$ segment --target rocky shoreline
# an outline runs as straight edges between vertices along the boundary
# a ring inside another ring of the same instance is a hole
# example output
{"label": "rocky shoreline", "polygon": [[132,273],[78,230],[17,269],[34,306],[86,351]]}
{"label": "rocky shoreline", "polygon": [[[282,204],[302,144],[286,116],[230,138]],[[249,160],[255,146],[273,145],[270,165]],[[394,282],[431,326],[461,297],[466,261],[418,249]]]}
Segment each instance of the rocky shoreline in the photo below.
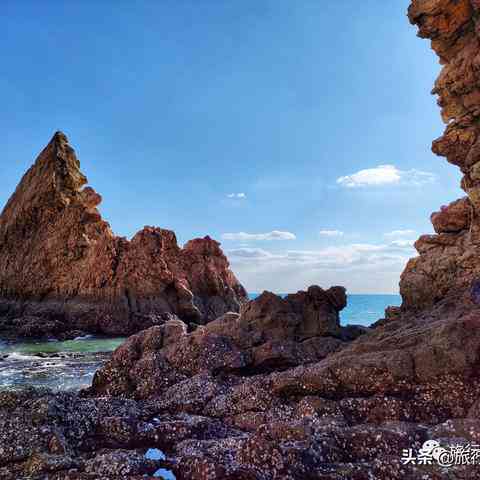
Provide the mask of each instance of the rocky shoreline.
{"label": "rocky shoreline", "polygon": [[80,164],[65,134],[57,132],[24,176],[0,215],[0,331],[26,337],[55,336],[73,337],[82,332],[112,335],[128,335],[162,322],[170,313],[194,325],[208,322],[229,311],[238,311],[241,304],[247,300],[247,294],[232,272],[218,242],[208,237],[191,240],[182,248],[178,245],[174,231],[146,226],[130,240],[115,236],[96,208],[103,198],[86,184],[87,180],[80,170]]}
{"label": "rocky shoreline", "polygon": [[[444,67],[434,87],[447,125],[444,135],[433,143],[433,150],[461,169],[466,196],[431,215],[436,235],[422,236],[415,244],[420,256],[410,260],[400,280],[402,307],[387,309],[386,315],[369,329],[339,326],[339,313],[347,302],[343,287],[325,289],[315,286],[283,298],[268,292],[249,302],[216,241],[208,238],[190,241],[182,250],[171,231],[147,227],[129,241],[114,236],[95,208],[101,198],[86,183],[74,154],[63,134],[57,134],[22,181],[0,218],[0,328],[25,336],[66,335],[79,331],[132,334],[94,375],[92,386],[77,393],[25,390],[0,392],[0,479],[43,479],[72,480],[161,478],[161,468],[180,480],[440,480],[480,478],[480,240],[480,146],[480,2],[476,0],[413,0],[409,9],[409,20],[419,27],[419,36],[429,38]],[[452,447],[479,448],[477,463],[439,462],[439,452]],[[423,451],[428,444],[438,452],[421,462],[413,453]],[[164,452],[153,457],[148,453],[152,448]],[[78,280],[72,288],[65,278]]]}
{"label": "rocky shoreline", "polygon": [[[417,315],[394,318],[354,339],[340,336],[336,327],[305,339],[298,335],[314,304],[320,326],[327,327],[329,316],[318,301],[326,292],[313,287],[308,298],[305,291],[295,295],[292,303],[267,293],[243,308],[240,314],[229,314],[188,334],[184,323],[176,318],[130,337],[95,375],[91,388],[78,393],[51,393],[38,390],[0,393],[0,444],[3,450],[0,478],[45,478],[66,479],[151,478],[160,467],[174,473],[176,479],[424,479],[476,478],[471,466],[453,466],[446,471],[437,465],[402,464],[401,454],[404,449],[420,449],[426,440],[436,440],[444,446],[478,444],[480,440],[478,356],[480,351],[480,318],[472,312],[459,318],[444,305],[421,318]],[[153,462],[145,457],[147,449],[159,449],[166,454],[166,459]],[[288,303],[303,313],[293,323]],[[271,330],[269,322],[273,318],[281,328]]]}

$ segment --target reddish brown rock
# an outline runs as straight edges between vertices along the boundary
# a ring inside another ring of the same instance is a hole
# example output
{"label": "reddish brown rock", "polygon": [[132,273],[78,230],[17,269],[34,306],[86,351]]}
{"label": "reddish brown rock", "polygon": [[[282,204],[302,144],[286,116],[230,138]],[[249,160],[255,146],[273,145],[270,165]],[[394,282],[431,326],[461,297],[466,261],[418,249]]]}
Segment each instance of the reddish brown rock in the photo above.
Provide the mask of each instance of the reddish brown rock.
{"label": "reddish brown rock", "polygon": [[264,340],[275,340],[294,339],[300,341],[316,336],[335,335],[340,334],[339,313],[346,305],[346,295],[344,287],[333,287],[326,291],[317,286],[310,286],[308,290],[289,295],[283,298],[266,291],[254,301],[244,305],[239,322],[240,327],[247,331],[252,330]]}
{"label": "reddish brown rock", "polygon": [[246,299],[246,293],[229,268],[228,262],[217,242],[208,237],[189,241],[183,249],[179,247],[174,233],[160,228],[146,227],[129,240],[115,236],[96,208],[102,199],[91,187],[85,187],[87,179],[80,171],[78,161],[65,136],[58,131],[25,175],[0,215],[0,312],[11,319],[28,317],[31,325],[30,332],[36,334],[49,330],[47,323],[54,320],[65,330],[78,329],[124,335],[163,321],[155,315],[171,312],[184,320],[204,323],[228,311],[238,311],[241,303]]}
{"label": "reddish brown rock", "polygon": [[434,212],[431,216],[431,221],[435,231],[437,234],[446,233],[457,233],[467,229],[469,226],[473,211],[468,197],[466,197],[455,201],[446,206],[442,206],[440,212]]}
{"label": "reddish brown rock", "polygon": [[433,152],[444,157],[451,163],[459,167],[463,175],[461,186],[469,196],[458,200],[432,214],[431,220],[437,235],[422,236],[415,245],[420,255],[409,262],[401,277],[400,286],[404,310],[419,310],[443,302],[455,303],[471,308],[477,308],[470,292],[480,275],[480,180],[480,125],[478,120],[480,115],[480,25],[477,12],[479,8],[477,0],[413,0],[409,9],[409,20],[419,28],[419,36],[432,39],[432,47],[439,56],[443,66],[432,93],[437,94],[443,120],[448,124],[442,137],[434,141],[432,147]]}
{"label": "reddish brown rock", "polygon": [[[412,448],[418,451],[424,441],[437,438],[443,445],[473,442],[480,438],[480,424],[477,419],[480,379],[477,367],[480,360],[480,316],[472,313],[459,317],[457,313],[447,316],[442,312],[402,317],[379,326],[352,342],[330,351],[319,361],[307,356],[293,369],[294,349],[314,340],[333,342],[334,337],[313,337],[302,342],[271,340],[250,349],[240,350],[234,341],[240,337],[232,330],[241,323],[241,316],[230,315],[180,338],[177,344],[161,347],[162,327],[154,327],[133,337],[115,352],[111,362],[97,373],[90,394],[111,394],[124,372],[131,372],[124,386],[114,393],[145,399],[139,404],[159,420],[148,434],[168,450],[177,479],[208,478],[218,479],[255,478],[274,479],[333,478],[339,480],[375,478],[379,480],[429,478],[440,479],[469,477],[476,466],[459,466],[447,472],[438,466],[404,465],[400,461],[402,449]],[[292,363],[272,363],[272,370],[253,375],[253,364],[266,351],[270,357],[273,346],[286,351]],[[161,368],[149,366],[152,358],[165,358]],[[230,324],[232,338],[228,336],[226,324]],[[167,373],[166,365],[178,378]],[[145,389],[146,384],[157,388]],[[168,377],[169,384],[161,383]]]}
{"label": "reddish brown rock", "polygon": [[345,289],[335,286],[326,291],[313,285],[308,290],[289,295],[285,299],[266,291],[256,299],[242,306],[240,314],[228,313],[189,334],[185,324],[179,320],[170,320],[160,326],[155,326],[131,337],[115,351],[110,361],[95,374],[92,391],[99,394],[130,396],[137,398],[148,398],[161,395],[171,386],[187,378],[205,373],[214,374],[226,374],[231,373],[247,375],[257,372],[285,369],[297,365],[315,362],[346,346],[345,340],[351,340],[365,333],[368,329],[355,329],[339,326],[338,312],[346,303]]}

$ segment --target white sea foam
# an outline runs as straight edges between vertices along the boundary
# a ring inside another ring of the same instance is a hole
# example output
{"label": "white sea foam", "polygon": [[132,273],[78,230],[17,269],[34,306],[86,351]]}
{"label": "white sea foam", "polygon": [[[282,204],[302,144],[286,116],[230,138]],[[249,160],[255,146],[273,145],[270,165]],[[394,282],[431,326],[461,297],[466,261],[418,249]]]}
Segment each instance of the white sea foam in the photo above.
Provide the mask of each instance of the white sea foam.
{"label": "white sea foam", "polygon": [[94,336],[92,335],[85,335],[83,336],[79,336],[74,338],[73,341],[89,340],[90,339],[94,338]]}
{"label": "white sea foam", "polygon": [[18,352],[13,352],[9,354],[8,355],[8,360],[23,361],[31,361],[36,359],[36,357]]}

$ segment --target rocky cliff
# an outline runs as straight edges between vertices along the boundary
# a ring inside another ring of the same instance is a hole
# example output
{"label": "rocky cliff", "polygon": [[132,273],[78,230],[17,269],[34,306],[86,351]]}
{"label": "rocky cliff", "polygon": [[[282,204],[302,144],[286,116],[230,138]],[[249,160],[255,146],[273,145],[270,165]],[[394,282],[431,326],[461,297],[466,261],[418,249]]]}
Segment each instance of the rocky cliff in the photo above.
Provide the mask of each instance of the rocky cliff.
{"label": "rocky cliff", "polygon": [[415,246],[420,255],[409,262],[401,278],[400,286],[404,310],[419,310],[442,303],[447,308],[458,308],[461,304],[467,309],[476,308],[480,303],[480,121],[480,2],[476,0],[413,0],[408,12],[410,21],[418,27],[418,36],[431,39],[432,47],[438,55],[443,66],[432,93],[437,95],[442,117],[447,126],[443,135],[433,142],[432,150],[460,169],[463,175],[461,186],[468,196],[441,207],[440,211],[433,213],[431,218],[436,234],[420,236]]}
{"label": "rocky cliff", "polygon": [[208,237],[192,240],[181,249],[172,231],[147,226],[130,240],[113,235],[108,223],[103,220],[97,208],[102,197],[87,185],[87,178],[81,173],[79,162],[65,135],[58,131],[25,175],[0,215],[0,314],[4,315],[3,325],[25,335],[56,334],[70,329],[115,334],[127,334],[163,321],[169,312],[189,322],[204,323],[228,311],[238,311],[241,303],[246,299],[246,293],[229,268],[229,264],[218,243]]}

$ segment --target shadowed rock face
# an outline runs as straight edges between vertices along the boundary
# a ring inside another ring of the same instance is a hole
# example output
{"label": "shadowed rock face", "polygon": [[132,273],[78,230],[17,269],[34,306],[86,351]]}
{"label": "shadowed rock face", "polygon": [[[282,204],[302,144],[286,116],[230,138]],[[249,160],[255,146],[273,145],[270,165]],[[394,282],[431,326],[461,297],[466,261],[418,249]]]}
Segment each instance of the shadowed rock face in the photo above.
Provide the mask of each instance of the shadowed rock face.
{"label": "shadowed rock face", "polygon": [[431,39],[432,47],[438,55],[443,67],[432,92],[438,96],[442,119],[448,124],[443,135],[432,143],[433,153],[446,157],[447,161],[460,168],[463,175],[461,186],[468,196],[441,208],[439,212],[433,213],[431,220],[437,235],[424,235],[414,244],[421,256],[411,259],[401,277],[400,288],[403,299],[403,309],[416,310],[432,306],[441,301],[476,309],[478,303],[472,299],[472,288],[480,278],[480,95],[480,22],[478,15],[480,4],[477,0],[413,0],[408,13],[411,22],[419,27],[419,37]]}
{"label": "shadowed rock face", "polygon": [[116,334],[127,334],[162,321],[155,315],[167,312],[197,323],[207,322],[228,311],[238,311],[240,305],[246,298],[246,293],[229,268],[229,264],[218,243],[208,237],[189,241],[183,249],[179,247],[172,231],[147,226],[130,240],[115,236],[96,208],[102,198],[90,187],[85,187],[87,179],[80,171],[78,161],[64,134],[57,132],[25,175],[0,215],[0,312],[8,316],[5,326],[33,335],[64,329],[78,329]]}

